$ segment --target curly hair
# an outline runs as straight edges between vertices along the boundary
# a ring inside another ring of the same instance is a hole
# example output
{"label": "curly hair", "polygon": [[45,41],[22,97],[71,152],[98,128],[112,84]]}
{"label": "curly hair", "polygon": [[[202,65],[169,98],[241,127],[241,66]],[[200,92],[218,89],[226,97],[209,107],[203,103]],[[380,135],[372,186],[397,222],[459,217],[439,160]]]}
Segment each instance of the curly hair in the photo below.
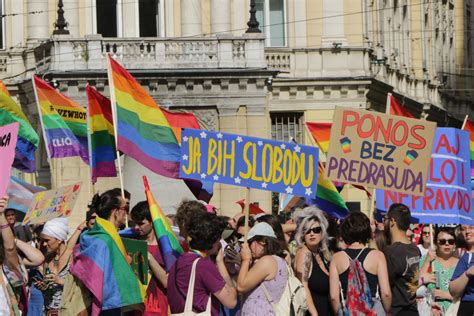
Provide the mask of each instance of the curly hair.
{"label": "curly hair", "polygon": [[298,247],[302,247],[304,244],[304,240],[306,233],[313,223],[318,222],[320,225],[322,230],[321,233],[321,238],[320,251],[326,254],[329,250],[328,243],[328,237],[327,230],[329,225],[325,215],[323,211],[318,208],[314,206],[309,206],[298,212],[295,216],[295,221],[297,224],[297,230],[295,236],[295,240]]}
{"label": "curly hair", "polygon": [[228,224],[221,219],[217,215],[206,212],[202,214],[196,213],[191,214],[188,224],[186,228],[187,232],[187,236],[191,238],[189,243],[191,248],[196,250],[203,251],[210,250],[217,241],[220,240],[223,231]]}
{"label": "curly hair", "polygon": [[175,216],[174,220],[177,224],[180,230],[180,232],[183,237],[186,237],[192,217],[195,215],[202,215],[208,212],[205,207],[201,202],[195,201],[183,201],[178,207]]}

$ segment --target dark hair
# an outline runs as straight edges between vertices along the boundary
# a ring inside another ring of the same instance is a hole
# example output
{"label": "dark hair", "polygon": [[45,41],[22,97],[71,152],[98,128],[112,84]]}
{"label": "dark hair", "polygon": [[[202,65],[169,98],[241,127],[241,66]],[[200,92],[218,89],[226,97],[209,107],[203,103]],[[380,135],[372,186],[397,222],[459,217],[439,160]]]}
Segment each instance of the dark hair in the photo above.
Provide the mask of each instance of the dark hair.
{"label": "dark hair", "polygon": [[387,237],[384,231],[385,230],[382,230],[376,229],[374,233],[374,240],[378,250],[384,252],[384,251],[388,244]]}
{"label": "dark hair", "polygon": [[15,216],[17,211],[18,213],[18,210],[13,208],[6,208],[4,211],[5,216],[7,212],[13,211],[15,214]]}
{"label": "dark hair", "polygon": [[207,213],[205,206],[201,203],[197,201],[183,201],[178,207],[176,214],[174,219],[178,226],[180,230],[181,236],[186,237],[189,226],[193,215],[201,215]]}
{"label": "dark hair", "polygon": [[133,207],[130,213],[132,220],[137,221],[142,221],[146,219],[150,222],[152,222],[151,214],[149,208],[148,202],[146,201],[140,201]]}
{"label": "dark hair", "polygon": [[[237,232],[239,228],[245,226],[245,216],[241,216],[238,220],[236,224],[235,232],[236,230]],[[249,216],[248,225],[249,223],[249,228],[253,227],[255,223],[255,219],[251,216]]]}
{"label": "dark hair", "polygon": [[190,217],[187,229],[187,234],[191,239],[189,243],[191,248],[202,251],[210,250],[216,242],[216,241],[220,240],[223,231],[226,226],[225,222],[214,214],[208,213],[206,212],[201,214],[197,213],[193,213]]}
{"label": "dark hair", "polygon": [[411,220],[411,215],[410,210],[406,205],[399,203],[395,203],[390,206],[390,207],[387,213],[386,217],[390,219],[390,217],[394,219],[396,223],[398,228],[403,231],[407,231],[409,228]]}
{"label": "dark hair", "polygon": [[256,236],[249,241],[249,245],[253,242],[255,241],[264,244],[263,256],[268,255],[276,255],[282,258],[286,258],[285,257],[284,249],[281,246],[281,244],[279,240],[275,238],[266,236]]}
{"label": "dark hair", "polygon": [[260,216],[255,220],[259,223],[264,222],[269,224],[272,228],[283,250],[288,250],[288,246],[285,237],[283,230],[282,225],[278,217],[270,214]]}
{"label": "dark hair", "polygon": [[450,227],[439,227],[435,229],[434,234],[434,242],[437,243],[437,239],[439,234],[443,232],[444,233],[451,235],[456,240],[457,238],[455,233],[455,229]]}
{"label": "dark hair", "polygon": [[[120,188],[115,188],[105,192],[101,195],[97,194],[94,195],[91,202],[88,206],[90,210],[94,212],[101,218],[105,219],[109,219],[111,215],[113,209],[117,209],[121,207],[120,198],[122,194]],[[124,192],[125,198],[130,199],[130,193],[125,190]]]}
{"label": "dark hair", "polygon": [[365,244],[370,240],[372,233],[369,219],[366,215],[361,212],[352,212],[346,216],[340,227],[341,236],[345,243],[349,245],[355,242],[359,242]]}

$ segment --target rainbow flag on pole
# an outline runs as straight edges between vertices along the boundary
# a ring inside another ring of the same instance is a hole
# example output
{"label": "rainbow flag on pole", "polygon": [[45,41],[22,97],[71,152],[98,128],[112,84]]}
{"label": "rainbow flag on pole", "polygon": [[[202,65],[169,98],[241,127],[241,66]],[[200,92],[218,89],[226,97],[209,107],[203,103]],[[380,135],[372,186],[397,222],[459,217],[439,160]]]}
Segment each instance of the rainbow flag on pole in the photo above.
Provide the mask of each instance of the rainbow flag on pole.
{"label": "rainbow flag on pole", "polygon": [[146,176],[143,176],[143,180],[144,184],[146,197],[149,205],[150,212],[154,227],[155,233],[159,241],[161,253],[164,259],[165,263],[166,271],[169,271],[173,264],[183,251],[183,250],[176,237],[168,222],[166,217],[154,198],[149,186]]}
{"label": "rainbow flag on pole", "polygon": [[92,182],[95,183],[98,177],[116,177],[117,173],[115,163],[116,157],[115,140],[113,124],[111,104],[110,100],[101,94],[95,89],[87,85],[86,90],[88,101],[88,128],[89,152]]}
{"label": "rainbow flag on pole", "polygon": [[40,114],[40,119],[43,129],[43,133],[49,158],[60,158],[78,156],[82,158],[82,160],[88,164],[89,159],[88,155],[86,110],[81,106],[69,98],[58,92],[45,81],[34,75],[32,81],[38,107],[38,111]]}
{"label": "rainbow flag on pole", "polygon": [[24,172],[32,173],[36,171],[35,154],[39,143],[39,139],[38,135],[31,125],[29,121],[19,105],[13,100],[4,83],[0,79],[0,125],[5,125],[17,122],[19,123],[18,137],[15,152],[15,159],[14,157],[13,167]]}
{"label": "rainbow flag on pole", "polygon": [[320,150],[325,154],[327,154],[329,146],[330,135],[332,123],[316,122],[307,122],[306,125],[308,129],[308,130],[315,141]]}
{"label": "rainbow flag on pole", "polygon": [[474,123],[467,119],[466,120],[466,124],[465,122],[464,130],[468,131],[470,134],[470,153],[471,177],[474,177]]}
{"label": "rainbow flag on pole", "polygon": [[101,218],[97,217],[96,223],[92,228],[81,235],[80,240],[80,248],[76,248],[73,255],[73,262],[70,270],[74,277],[80,280],[93,296],[92,315],[98,315],[101,310],[108,310],[136,304],[143,304],[145,299],[145,287],[142,285],[127,261],[127,255],[122,241],[115,226],[110,222]]}
{"label": "rainbow flag on pole", "polygon": [[[199,124],[192,113],[172,113],[160,108],[153,99],[133,77],[108,54],[108,75],[111,92],[112,107],[116,109],[116,143],[119,150],[134,159],[147,168],[160,175],[172,178],[179,178],[179,166],[181,158],[180,148],[181,128],[199,128]],[[190,179],[183,179],[190,190],[197,198],[208,202],[212,196],[212,183],[203,183],[199,181]]]}
{"label": "rainbow flag on pole", "polygon": [[316,198],[314,199],[307,200],[307,204],[311,205],[316,204],[320,209],[337,218],[343,218],[349,214],[349,210],[346,205],[344,201],[337,190],[333,182],[329,180],[324,177],[324,172],[323,168],[321,164],[319,164],[319,173],[317,185]]}

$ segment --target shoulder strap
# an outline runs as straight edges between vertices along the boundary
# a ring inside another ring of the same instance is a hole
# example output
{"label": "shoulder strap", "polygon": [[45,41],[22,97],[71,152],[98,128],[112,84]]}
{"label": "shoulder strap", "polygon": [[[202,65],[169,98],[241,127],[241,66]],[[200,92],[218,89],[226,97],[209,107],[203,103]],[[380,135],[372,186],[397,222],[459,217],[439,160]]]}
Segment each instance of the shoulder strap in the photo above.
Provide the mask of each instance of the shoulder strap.
{"label": "shoulder strap", "polygon": [[468,267],[470,265],[472,257],[472,253],[470,251],[468,254]]}
{"label": "shoulder strap", "polygon": [[195,274],[196,266],[200,258],[198,258],[193,261],[188,289],[185,303],[185,307],[184,312],[192,312],[193,298],[194,294]]}

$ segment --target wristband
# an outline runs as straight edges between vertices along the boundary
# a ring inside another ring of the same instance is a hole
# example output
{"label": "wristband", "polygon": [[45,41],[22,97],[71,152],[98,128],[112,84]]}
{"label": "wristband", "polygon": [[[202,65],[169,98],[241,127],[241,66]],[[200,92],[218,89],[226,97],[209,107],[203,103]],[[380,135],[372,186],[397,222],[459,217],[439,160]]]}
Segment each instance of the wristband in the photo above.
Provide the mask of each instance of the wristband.
{"label": "wristband", "polygon": [[6,224],[0,225],[0,230],[2,230],[10,226],[8,223]]}

